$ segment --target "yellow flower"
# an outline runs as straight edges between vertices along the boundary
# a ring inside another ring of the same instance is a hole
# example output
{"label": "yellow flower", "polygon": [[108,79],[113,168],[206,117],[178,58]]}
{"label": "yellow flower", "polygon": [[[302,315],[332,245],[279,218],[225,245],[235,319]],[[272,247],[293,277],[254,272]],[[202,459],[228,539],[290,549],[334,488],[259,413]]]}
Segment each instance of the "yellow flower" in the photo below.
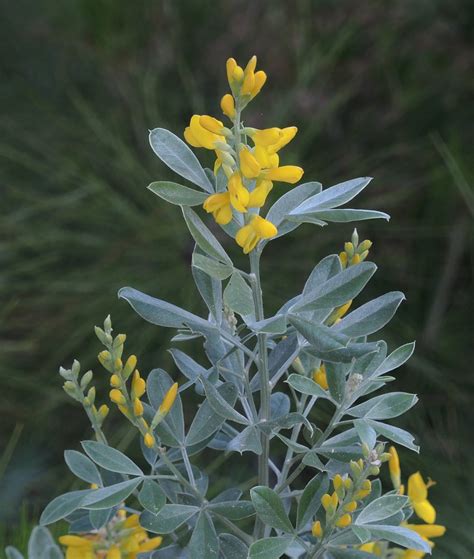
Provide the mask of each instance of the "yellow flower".
{"label": "yellow flower", "polygon": [[236,172],[229,178],[228,185],[228,189],[230,197],[230,202],[233,207],[238,211],[242,213],[247,212],[247,207],[250,197],[248,190],[244,187],[240,173]]}
{"label": "yellow flower", "polygon": [[428,483],[424,482],[423,478],[419,472],[411,475],[408,480],[408,496],[414,509],[414,510],[418,517],[429,524],[434,524],[436,517],[436,512],[432,504],[428,500],[428,489],[434,484],[430,479]]}
{"label": "yellow flower", "polygon": [[218,224],[225,225],[229,223],[232,219],[232,208],[230,200],[230,192],[223,192],[210,195],[204,202],[203,207],[206,212],[211,213]]}
{"label": "yellow flower", "polygon": [[236,241],[239,246],[243,248],[243,252],[247,254],[253,250],[260,240],[274,237],[278,232],[277,228],[269,221],[257,215],[254,215],[248,224],[239,229],[236,236]]}
{"label": "yellow flower", "polygon": [[317,383],[323,390],[328,390],[329,386],[328,386],[326,369],[324,364],[322,364],[319,368],[314,370],[313,373],[313,381]]}
{"label": "yellow flower", "polygon": [[[223,135],[217,134],[203,127],[201,121],[201,115],[193,115],[190,121],[190,125],[185,129],[184,136],[187,142],[194,147],[200,147],[212,150],[216,149],[216,143],[225,142],[225,138]],[[210,119],[213,117],[207,117]]]}
{"label": "yellow flower", "polygon": [[170,410],[173,405],[177,395],[178,391],[178,383],[174,383],[170,388],[165,395],[161,404],[159,408],[159,412],[163,415],[166,415]]}
{"label": "yellow flower", "polygon": [[[402,526],[414,531],[425,541],[432,547],[435,545],[430,538],[442,537],[446,533],[446,529],[443,525],[427,524],[411,524],[404,522]],[[426,555],[425,552],[413,550],[405,550],[402,556],[402,559],[420,559]]]}
{"label": "yellow flower", "polygon": [[298,130],[296,126],[292,126],[282,129],[274,127],[269,129],[257,130],[251,136],[255,146],[261,146],[266,148],[269,153],[275,153],[287,145],[295,136]]}
{"label": "yellow flower", "polygon": [[258,208],[263,207],[266,201],[268,195],[273,188],[273,184],[271,181],[263,180],[258,181],[254,190],[250,192],[248,207],[253,208]]}
{"label": "yellow flower", "polygon": [[401,486],[401,471],[399,457],[396,448],[392,445],[389,450],[390,455],[389,464],[389,470],[391,479],[393,486],[396,490],[399,490]]}
{"label": "yellow flower", "polygon": [[140,417],[142,416],[144,412],[144,408],[142,402],[137,398],[134,399],[133,405],[134,415],[138,417]]}
{"label": "yellow flower", "polygon": [[261,166],[257,159],[251,152],[248,147],[244,147],[240,152],[240,168],[243,175],[248,179],[257,178],[261,172]]}
{"label": "yellow flower", "polygon": [[381,554],[381,550],[379,545],[375,542],[369,542],[364,544],[359,547],[359,550],[368,552],[373,554],[376,556],[380,556]]}
{"label": "yellow flower", "polygon": [[294,184],[298,182],[302,177],[304,173],[302,168],[298,166],[286,165],[287,166],[276,167],[278,168],[269,169],[264,172],[264,177],[268,180],[272,180]]}
{"label": "yellow flower", "polygon": [[66,559],[96,559],[96,555],[94,551],[94,541],[93,536],[89,537],[76,536],[72,535],[60,536],[59,540],[60,544],[66,547]]}

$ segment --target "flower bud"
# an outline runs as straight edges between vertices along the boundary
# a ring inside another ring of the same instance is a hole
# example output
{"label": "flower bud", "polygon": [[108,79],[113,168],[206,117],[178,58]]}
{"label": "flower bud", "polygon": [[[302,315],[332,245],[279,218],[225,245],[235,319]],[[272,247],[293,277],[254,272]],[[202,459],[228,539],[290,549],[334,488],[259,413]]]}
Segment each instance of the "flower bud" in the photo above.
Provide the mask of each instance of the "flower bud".
{"label": "flower bud", "polygon": [[90,404],[90,405],[94,404],[96,395],[96,391],[95,387],[91,387],[88,392],[87,395],[87,399],[89,400]]}
{"label": "flower bud", "polygon": [[233,96],[229,94],[227,94],[222,97],[220,105],[223,113],[230,119],[233,120],[235,116],[235,102]]}
{"label": "flower bud", "polygon": [[323,535],[323,530],[321,524],[320,520],[316,521],[312,524],[312,535],[317,538],[321,538]]}
{"label": "flower bud", "polygon": [[132,397],[137,398],[141,398],[145,392],[146,390],[146,383],[144,379],[140,377],[140,374],[138,370],[135,370],[133,377],[132,384]]}
{"label": "flower bud", "polygon": [[369,250],[372,246],[373,245],[372,241],[368,240],[364,240],[358,247],[357,253],[358,252],[360,254],[364,252]]}
{"label": "flower bud", "polygon": [[104,321],[104,329],[106,333],[110,333],[112,330],[112,324],[110,314],[109,314]]}
{"label": "flower bud", "polygon": [[93,377],[93,372],[89,370],[83,376],[80,382],[80,385],[83,390],[86,388],[91,381]]}
{"label": "flower bud", "polygon": [[344,510],[351,513],[355,511],[357,508],[357,502],[355,501],[351,501],[344,506]]}
{"label": "flower bud", "polygon": [[134,415],[138,417],[140,417],[142,416],[144,412],[144,408],[142,402],[137,398],[134,399],[133,405]]}
{"label": "flower bud", "polygon": [[122,373],[124,379],[128,379],[128,378],[135,368],[137,363],[137,357],[134,355],[130,355],[125,364],[123,368]]}
{"label": "flower bud", "polygon": [[178,383],[174,383],[170,388],[165,395],[161,404],[159,408],[159,413],[163,415],[163,416],[167,414],[170,410],[173,405],[175,400],[178,393]]}
{"label": "flower bud", "polygon": [[68,370],[64,368],[61,366],[59,369],[59,374],[66,380],[72,380],[73,376],[71,370]]}
{"label": "flower bud", "polygon": [[342,528],[344,528],[348,526],[352,523],[352,518],[350,514],[347,513],[343,515],[336,521],[336,526]]}
{"label": "flower bud", "polygon": [[351,241],[354,247],[357,247],[359,243],[359,237],[358,232],[356,228],[354,228],[354,230],[352,234]]}
{"label": "flower bud", "polygon": [[112,389],[109,393],[109,394],[111,401],[118,405],[124,406],[122,405],[126,404],[126,400],[123,394],[117,389]]}
{"label": "flower bud", "polygon": [[303,375],[305,374],[305,370],[302,363],[301,359],[298,357],[296,357],[292,363],[292,366],[293,368],[298,374]]}
{"label": "flower bud", "polygon": [[344,249],[348,257],[348,258],[352,258],[352,257],[354,254],[354,246],[352,242],[346,242],[344,245]]}
{"label": "flower bud", "polygon": [[348,258],[346,253],[344,252],[342,252],[339,254],[339,258],[343,269],[347,267]]}
{"label": "flower bud", "polygon": [[155,443],[155,439],[153,435],[149,432],[145,434],[144,439],[144,443],[147,448],[151,448],[153,447]]}
{"label": "flower bud", "polygon": [[122,384],[122,380],[120,378],[117,374],[113,374],[110,378],[110,385],[115,388],[119,388]]}
{"label": "flower bud", "polygon": [[102,419],[105,419],[107,416],[109,412],[109,407],[105,404],[104,404],[100,406],[98,410],[98,413]]}
{"label": "flower bud", "polygon": [[359,254],[355,254],[351,259],[350,261],[350,265],[356,265],[360,263],[361,262],[361,258]]}

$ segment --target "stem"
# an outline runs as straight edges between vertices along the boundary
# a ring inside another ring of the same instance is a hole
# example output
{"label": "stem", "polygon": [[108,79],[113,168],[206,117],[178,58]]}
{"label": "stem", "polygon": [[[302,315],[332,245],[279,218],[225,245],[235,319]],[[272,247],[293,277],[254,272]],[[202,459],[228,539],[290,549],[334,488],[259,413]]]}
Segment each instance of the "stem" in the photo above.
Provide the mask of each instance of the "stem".
{"label": "stem", "polygon": [[249,545],[253,542],[253,538],[246,533],[238,527],[231,521],[225,517],[219,514],[213,513],[219,520],[223,524],[231,530],[241,539]]}
{"label": "stem", "polygon": [[[263,422],[270,420],[270,403],[271,389],[269,381],[269,377],[267,347],[267,338],[265,333],[259,333],[257,337],[258,339],[258,369],[260,380],[260,420]],[[259,267],[260,261],[260,253],[255,250],[250,253],[251,282],[254,301],[255,306],[256,320],[260,321],[264,319],[264,310]],[[259,457],[258,464],[258,485],[269,486],[269,435],[262,431],[261,436],[262,453]],[[264,530],[264,526],[261,522],[257,521],[256,526],[256,536],[261,537]]]}
{"label": "stem", "polygon": [[182,446],[184,447],[181,447],[181,452],[186,470],[189,480],[189,481],[194,488],[196,488],[196,484],[192,468],[187,451],[186,447]]}

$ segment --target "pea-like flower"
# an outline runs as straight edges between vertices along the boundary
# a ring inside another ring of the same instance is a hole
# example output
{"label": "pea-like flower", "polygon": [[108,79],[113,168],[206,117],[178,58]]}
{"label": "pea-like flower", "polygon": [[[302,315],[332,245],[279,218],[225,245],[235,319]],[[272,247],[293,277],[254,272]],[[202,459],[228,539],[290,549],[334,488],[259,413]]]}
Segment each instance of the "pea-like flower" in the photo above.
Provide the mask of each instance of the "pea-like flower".
{"label": "pea-like flower", "polygon": [[236,236],[236,243],[243,248],[243,252],[247,254],[253,250],[260,240],[274,237],[278,232],[276,227],[269,221],[257,215],[254,215],[248,224],[239,229]]}

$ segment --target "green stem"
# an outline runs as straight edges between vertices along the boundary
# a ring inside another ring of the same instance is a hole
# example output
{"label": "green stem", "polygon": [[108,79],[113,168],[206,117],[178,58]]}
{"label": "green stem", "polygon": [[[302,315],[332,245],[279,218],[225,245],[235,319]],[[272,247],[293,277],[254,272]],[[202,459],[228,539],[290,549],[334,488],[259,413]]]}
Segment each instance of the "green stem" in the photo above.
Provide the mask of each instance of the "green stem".
{"label": "green stem", "polygon": [[[260,380],[260,420],[263,422],[270,420],[270,403],[271,389],[269,381],[269,377],[267,347],[267,339],[265,333],[258,333],[258,369]],[[254,301],[255,306],[256,320],[260,321],[264,319],[264,311],[260,275],[260,254],[256,249],[250,253],[251,282]],[[269,486],[269,436],[262,430],[261,435],[262,453],[259,457],[258,466],[258,479],[259,485]],[[262,523],[257,522],[256,527],[256,534],[259,538],[263,533],[264,527]]]}

